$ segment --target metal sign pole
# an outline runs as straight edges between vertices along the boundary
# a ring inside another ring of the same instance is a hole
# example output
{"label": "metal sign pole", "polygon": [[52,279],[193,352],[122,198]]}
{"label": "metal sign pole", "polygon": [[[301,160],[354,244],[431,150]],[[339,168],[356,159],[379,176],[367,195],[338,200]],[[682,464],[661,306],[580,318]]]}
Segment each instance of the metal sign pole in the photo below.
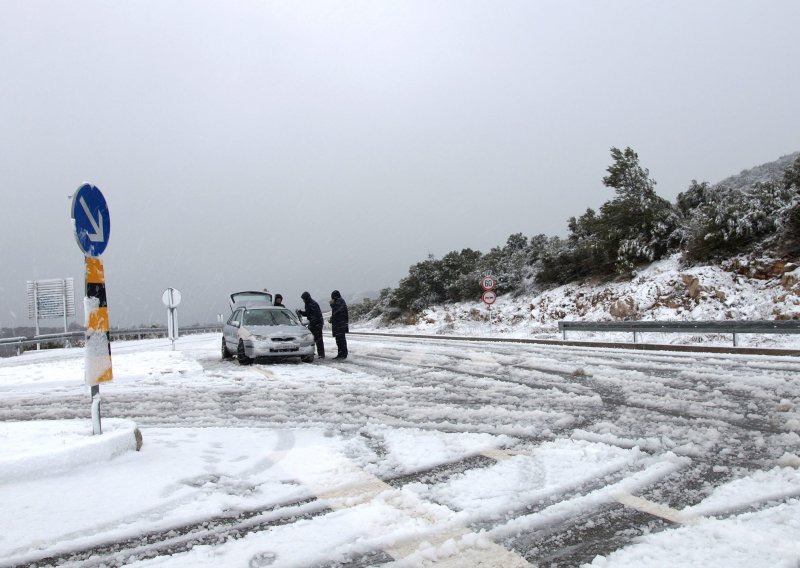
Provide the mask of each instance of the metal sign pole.
{"label": "metal sign pole", "polygon": [[[33,293],[35,328],[35,333],[37,337],[40,335],[39,322],[39,310],[38,291],[38,287],[37,283],[34,283]],[[37,340],[37,350],[41,349],[40,348],[40,344]]]}
{"label": "metal sign pole", "polygon": [[481,287],[483,288],[484,292],[482,296],[482,300],[487,306],[490,331],[491,333],[493,324],[491,306],[496,299],[496,295],[494,291],[495,281],[492,276],[484,276],[481,280]]}
{"label": "metal sign pole", "polygon": [[102,430],[100,406],[100,390],[99,385],[93,385],[91,388],[91,392],[92,404],[91,409],[93,432],[94,435],[102,434]]}
{"label": "metal sign pole", "polygon": [[178,331],[177,308],[181,301],[181,294],[179,290],[172,288],[167,288],[162,295],[162,301],[167,308],[168,322],[167,321],[168,336],[172,343],[172,350],[175,350],[175,342],[178,337]]}
{"label": "metal sign pole", "polygon": [[62,301],[63,313],[64,333],[67,333],[68,329],[67,322],[67,284],[66,280],[62,280]]}
{"label": "metal sign pole", "polygon": [[[63,317],[64,331],[65,335],[68,332],[67,317],[68,308],[67,303],[67,282],[64,278],[62,281],[63,289],[62,299]],[[69,338],[65,338],[64,343],[65,348],[70,346],[70,342]]]}
{"label": "metal sign pole", "polygon": [[175,315],[176,309],[170,306],[167,310],[167,315],[168,319],[167,323],[168,333],[168,337],[171,342],[171,348],[174,352],[175,348],[176,332],[176,320]]}

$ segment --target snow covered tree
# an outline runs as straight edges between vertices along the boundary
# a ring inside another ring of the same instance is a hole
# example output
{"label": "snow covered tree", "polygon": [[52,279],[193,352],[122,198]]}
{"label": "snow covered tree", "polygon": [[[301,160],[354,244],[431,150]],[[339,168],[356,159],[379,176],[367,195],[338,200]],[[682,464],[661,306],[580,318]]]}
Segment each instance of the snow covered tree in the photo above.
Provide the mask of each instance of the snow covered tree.
{"label": "snow covered tree", "polygon": [[679,218],[676,208],[655,193],[655,182],[649,176],[648,170],[640,166],[638,156],[633,150],[612,148],[611,153],[614,163],[607,169],[608,175],[603,178],[604,185],[616,189],[616,196],[601,206],[599,213],[590,208],[580,217],[571,217],[568,221],[569,235],[566,241],[556,242],[540,256],[536,281],[542,283],[564,283],[593,275],[630,274],[638,264],[656,260],[679,245],[681,236]]}
{"label": "snow covered tree", "polygon": [[698,261],[719,259],[751,250],[758,246],[768,251],[776,248],[778,236],[782,231],[785,235],[792,218],[792,212],[800,200],[796,190],[777,182],[756,183],[749,192],[720,186],[708,189],[705,200],[689,216],[686,252],[688,259]]}
{"label": "snow covered tree", "polygon": [[569,236],[566,242],[560,243],[542,256],[536,280],[542,283],[563,283],[591,275],[630,274],[636,265],[658,259],[680,244],[679,218],[674,207],[655,193],[655,181],[650,178],[648,170],[640,166],[638,156],[630,147],[623,150],[612,148],[611,153],[614,163],[607,169],[608,175],[603,178],[603,184],[616,190],[615,197],[603,204],[598,213],[589,208],[582,216],[568,220]]}
{"label": "snow covered tree", "polygon": [[695,210],[706,205],[708,203],[711,190],[708,182],[699,183],[693,179],[690,186],[686,191],[679,194],[676,199],[676,206],[680,214],[687,218],[691,216]]}
{"label": "snow covered tree", "polygon": [[446,285],[446,297],[445,301],[454,302],[470,299],[480,295],[479,274],[479,262],[483,256],[480,252],[467,248],[459,252],[453,251],[445,255],[441,262],[442,278]]}
{"label": "snow covered tree", "polygon": [[597,251],[590,239],[575,240],[552,237],[547,246],[542,252],[536,266],[535,281],[541,284],[564,284],[598,273],[592,271],[596,266],[596,257]]}
{"label": "snow covered tree", "polygon": [[480,263],[480,274],[475,275],[479,278],[486,274],[494,275],[496,282],[495,290],[499,295],[519,290],[528,269],[527,258],[527,238],[523,237],[526,245],[522,246],[519,240],[513,237],[522,236],[519,234],[510,236],[505,247],[495,247],[483,257]]}
{"label": "snow covered tree", "polygon": [[[453,251],[446,254],[442,259],[438,260],[431,256],[427,259],[410,267],[408,276],[402,279],[396,289],[392,291],[389,303],[394,315],[410,312],[417,313],[432,305],[461,300],[480,295],[479,276],[470,277],[477,272],[477,265],[483,254],[471,249],[464,249],[459,252]],[[464,279],[468,274],[471,279]]]}
{"label": "snow covered tree", "polygon": [[793,256],[796,260],[800,255],[800,156],[784,171],[783,186],[786,191],[790,192],[792,201],[786,208],[782,234],[781,235],[781,252],[786,255]]}
{"label": "snow covered tree", "polygon": [[794,161],[784,172],[783,182],[785,190],[794,188],[796,192],[800,192],[800,156],[794,160]]}
{"label": "snow covered tree", "polygon": [[614,162],[607,170],[609,175],[603,178],[603,184],[616,190],[616,196],[601,207],[600,216],[597,221],[599,246],[610,261],[614,261],[614,269],[621,274],[629,274],[636,264],[657,260],[677,244],[674,236],[679,224],[678,216],[670,203],[655,193],[655,181],[650,178],[648,170],[640,166],[638,155],[630,147],[623,150],[612,148],[611,153]]}

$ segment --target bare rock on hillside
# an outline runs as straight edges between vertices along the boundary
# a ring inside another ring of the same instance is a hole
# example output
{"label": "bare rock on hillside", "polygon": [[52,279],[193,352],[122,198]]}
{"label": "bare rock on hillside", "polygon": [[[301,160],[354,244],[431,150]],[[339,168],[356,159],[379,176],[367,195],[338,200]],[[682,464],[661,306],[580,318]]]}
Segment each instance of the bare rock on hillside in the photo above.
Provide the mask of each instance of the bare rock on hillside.
{"label": "bare rock on hillside", "polygon": [[796,267],[791,271],[784,273],[781,278],[781,282],[784,288],[788,290],[800,283],[800,268]]}
{"label": "bare rock on hillside", "polygon": [[785,272],[790,263],[782,259],[766,258],[751,259],[737,258],[722,265],[723,269],[728,270],[746,277],[761,280],[767,280],[781,277]]}
{"label": "bare rock on hillside", "polygon": [[617,300],[612,303],[609,309],[609,312],[611,316],[617,319],[629,319],[635,316],[638,312],[638,306],[632,298],[628,297],[624,297]]}
{"label": "bare rock on hillside", "polygon": [[686,274],[683,274],[679,276],[686,286],[687,292],[690,298],[696,302],[699,302],[701,293],[703,291],[703,287],[701,286],[698,278],[694,276]]}

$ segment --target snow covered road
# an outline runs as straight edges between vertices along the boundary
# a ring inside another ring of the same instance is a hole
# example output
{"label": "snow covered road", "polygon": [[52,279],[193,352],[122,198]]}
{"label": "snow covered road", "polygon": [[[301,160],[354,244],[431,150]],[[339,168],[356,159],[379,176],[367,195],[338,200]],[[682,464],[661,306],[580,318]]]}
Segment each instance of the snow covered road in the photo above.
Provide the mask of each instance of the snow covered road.
{"label": "snow covered road", "polygon": [[[0,449],[1,565],[43,564],[169,566],[320,566],[423,565],[656,566],[796,566],[800,558],[800,435],[800,359],[785,357],[659,353],[575,347],[351,336],[351,358],[308,365],[289,362],[247,366],[219,360],[218,335],[182,337],[175,352],[164,339],[113,343],[114,382],[101,387],[104,417],[134,421],[145,435],[143,450],[90,465],[3,482]],[[0,360],[0,427],[22,421],[89,421],[90,405],[83,378],[83,351],[76,349],[41,352]],[[54,498],[65,493],[71,496],[54,505]]]}

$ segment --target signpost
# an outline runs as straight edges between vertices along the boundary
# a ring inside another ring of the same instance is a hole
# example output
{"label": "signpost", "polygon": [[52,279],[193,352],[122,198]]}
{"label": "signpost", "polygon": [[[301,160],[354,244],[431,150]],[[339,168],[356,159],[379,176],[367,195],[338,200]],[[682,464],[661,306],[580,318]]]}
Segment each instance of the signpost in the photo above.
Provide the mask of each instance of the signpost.
{"label": "signpost", "polygon": [[84,304],[86,320],[85,363],[85,383],[91,387],[93,432],[97,435],[102,433],[100,413],[100,398],[99,383],[111,381],[113,377],[110,342],[108,313],[103,264],[99,257],[104,251],[108,243],[111,225],[109,212],[103,193],[96,187],[87,183],[78,188],[73,197],[71,213],[76,241],[85,258],[86,279]]}
{"label": "signpost", "polygon": [[487,309],[489,313],[489,319],[490,327],[492,322],[491,313],[491,305],[496,301],[497,297],[496,293],[494,291],[495,281],[493,277],[489,276],[484,276],[481,281],[481,285],[484,291],[482,297],[482,301],[487,305]]}
{"label": "signpost", "polygon": [[[48,279],[27,281],[28,318],[35,320],[36,337],[40,335],[39,324],[39,319],[58,318],[63,318],[64,332],[67,333],[67,318],[75,315],[74,278]],[[36,348],[39,349],[39,343]]]}
{"label": "signpost", "polygon": [[169,288],[164,291],[162,297],[162,301],[168,309],[168,336],[172,343],[172,350],[175,350],[175,342],[178,337],[177,308],[181,300],[181,294],[177,289]]}

